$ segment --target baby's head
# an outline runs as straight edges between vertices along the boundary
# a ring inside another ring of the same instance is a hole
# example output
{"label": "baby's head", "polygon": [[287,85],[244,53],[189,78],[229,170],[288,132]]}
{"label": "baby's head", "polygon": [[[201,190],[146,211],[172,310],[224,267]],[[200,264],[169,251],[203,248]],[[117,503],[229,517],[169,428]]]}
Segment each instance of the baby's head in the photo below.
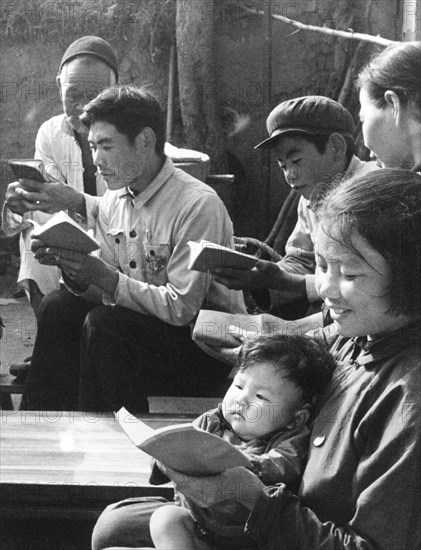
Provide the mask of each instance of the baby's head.
{"label": "baby's head", "polygon": [[309,418],[312,405],[328,384],[335,366],[334,361],[323,344],[309,337],[300,336],[276,335],[274,336],[264,336],[248,339],[244,344],[237,365],[237,370],[234,379],[223,400],[223,414],[237,435],[246,441],[265,436],[280,429],[291,430],[305,424]]}

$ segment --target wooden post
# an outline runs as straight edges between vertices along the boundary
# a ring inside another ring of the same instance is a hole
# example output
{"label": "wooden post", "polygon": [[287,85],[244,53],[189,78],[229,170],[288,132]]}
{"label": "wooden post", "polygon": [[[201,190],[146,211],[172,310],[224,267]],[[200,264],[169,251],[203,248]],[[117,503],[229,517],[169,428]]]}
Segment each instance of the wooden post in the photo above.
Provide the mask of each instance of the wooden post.
{"label": "wooden post", "polygon": [[[264,85],[264,121],[272,108],[272,20],[272,0],[265,1],[264,26],[264,53],[263,57],[264,69],[263,79]],[[264,193],[265,200],[264,205],[265,220],[269,221],[271,217],[271,210],[270,206],[271,202],[271,149],[263,149],[261,159],[262,167],[261,174],[265,192]],[[269,231],[270,227],[264,229]]]}
{"label": "wooden post", "polygon": [[214,3],[209,1],[205,2],[201,0],[177,0],[176,27],[178,80],[181,112],[183,121],[183,125],[188,147],[207,153],[210,157],[213,172],[221,172],[224,165],[224,142],[222,124],[219,110],[217,85],[214,72],[214,20],[215,16]]}
{"label": "wooden post", "polygon": [[175,46],[171,44],[170,55],[169,67],[168,88],[167,113],[166,128],[166,141],[171,143],[172,136],[173,114],[174,99],[175,77]]}

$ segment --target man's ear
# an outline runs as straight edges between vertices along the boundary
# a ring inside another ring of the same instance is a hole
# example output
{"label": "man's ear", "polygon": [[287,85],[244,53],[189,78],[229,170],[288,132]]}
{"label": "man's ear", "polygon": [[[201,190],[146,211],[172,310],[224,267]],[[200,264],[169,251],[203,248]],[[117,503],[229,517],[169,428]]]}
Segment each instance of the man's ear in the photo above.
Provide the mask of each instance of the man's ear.
{"label": "man's ear", "polygon": [[296,411],[292,420],[286,427],[288,428],[286,429],[295,429],[300,427],[306,424],[308,421],[310,417],[310,410],[311,406],[309,404],[305,404],[300,410]]}
{"label": "man's ear", "polygon": [[347,145],[344,137],[342,134],[335,132],[330,135],[327,146],[330,148],[334,162],[341,162],[346,156]]}
{"label": "man's ear", "polygon": [[392,108],[392,112],[396,125],[400,125],[404,111],[402,104],[399,98],[395,92],[391,90],[387,90],[384,94],[384,98],[388,106]]}
{"label": "man's ear", "polygon": [[149,127],[144,127],[137,136],[135,142],[136,146],[139,150],[143,150],[155,151],[156,138],[155,133],[153,129]]}

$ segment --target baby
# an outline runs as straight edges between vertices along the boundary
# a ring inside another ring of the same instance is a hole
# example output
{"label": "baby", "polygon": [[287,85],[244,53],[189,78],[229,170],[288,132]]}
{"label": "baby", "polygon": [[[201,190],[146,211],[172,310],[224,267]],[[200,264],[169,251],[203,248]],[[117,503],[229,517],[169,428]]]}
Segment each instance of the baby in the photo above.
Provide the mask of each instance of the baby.
{"label": "baby", "polygon": [[[334,360],[322,344],[308,337],[276,335],[249,339],[244,343],[238,362],[236,374],[230,387],[218,408],[207,412],[194,421],[194,425],[225,439],[241,449],[250,459],[254,471],[267,486],[282,482],[291,490],[296,491],[306,463],[310,432],[306,425],[317,398],[324,390],[329,382],[335,366]],[[248,511],[228,497],[223,506],[204,509],[187,500],[180,494],[177,504],[164,506],[155,511],[150,522],[151,535],[156,548],[180,550],[222,548],[255,548],[255,544],[244,532]]]}

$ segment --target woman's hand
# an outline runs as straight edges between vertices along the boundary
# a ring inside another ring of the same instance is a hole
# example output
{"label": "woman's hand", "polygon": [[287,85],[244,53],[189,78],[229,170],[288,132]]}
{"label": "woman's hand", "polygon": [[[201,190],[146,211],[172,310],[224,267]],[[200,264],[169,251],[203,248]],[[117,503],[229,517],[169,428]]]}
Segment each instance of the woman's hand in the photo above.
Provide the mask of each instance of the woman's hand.
{"label": "woman's hand", "polygon": [[198,477],[192,477],[166,467],[165,472],[173,481],[177,490],[201,507],[206,508],[213,506],[228,500],[237,502],[241,504],[251,511],[264,490],[265,486],[256,475],[244,467],[237,467],[226,470],[218,475]]}

